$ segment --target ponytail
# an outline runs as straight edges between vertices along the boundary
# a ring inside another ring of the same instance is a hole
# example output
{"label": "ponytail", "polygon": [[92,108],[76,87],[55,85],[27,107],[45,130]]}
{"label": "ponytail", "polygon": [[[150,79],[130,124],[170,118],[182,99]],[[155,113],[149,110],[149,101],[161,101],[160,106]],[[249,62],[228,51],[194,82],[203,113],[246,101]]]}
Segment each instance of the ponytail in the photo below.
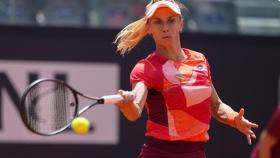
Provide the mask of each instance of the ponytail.
{"label": "ponytail", "polygon": [[144,16],[144,18],[138,20],[132,23],[127,26],[117,34],[115,41],[113,43],[117,45],[117,51],[121,54],[129,53],[147,34],[147,29],[146,22],[147,24],[147,20]]}

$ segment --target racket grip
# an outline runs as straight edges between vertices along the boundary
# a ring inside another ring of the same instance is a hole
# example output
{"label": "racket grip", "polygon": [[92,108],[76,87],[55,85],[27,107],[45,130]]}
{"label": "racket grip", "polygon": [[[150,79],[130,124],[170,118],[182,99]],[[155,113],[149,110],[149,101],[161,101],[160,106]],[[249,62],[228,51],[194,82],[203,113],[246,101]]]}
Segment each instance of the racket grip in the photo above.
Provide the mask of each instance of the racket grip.
{"label": "racket grip", "polygon": [[116,94],[117,95],[109,95],[101,97],[103,100],[103,104],[114,104],[122,100],[124,98],[120,95]]}

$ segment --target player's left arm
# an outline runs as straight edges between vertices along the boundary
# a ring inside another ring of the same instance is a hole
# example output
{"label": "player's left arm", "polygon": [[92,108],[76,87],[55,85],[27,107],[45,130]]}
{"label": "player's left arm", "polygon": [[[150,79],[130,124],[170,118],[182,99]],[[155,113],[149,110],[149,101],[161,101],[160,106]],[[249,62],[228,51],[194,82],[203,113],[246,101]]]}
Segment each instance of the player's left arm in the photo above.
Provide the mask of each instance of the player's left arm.
{"label": "player's left arm", "polygon": [[224,103],[222,101],[219,97],[213,85],[214,84],[211,84],[212,88],[211,101],[212,101],[211,108],[211,115],[218,121],[236,128],[247,137],[248,143],[249,144],[251,145],[251,138],[256,138],[255,133],[250,129],[255,128],[259,127],[258,126],[258,125],[247,120],[244,116],[244,112],[245,112],[243,108],[242,107],[238,113],[231,108],[231,107]]}

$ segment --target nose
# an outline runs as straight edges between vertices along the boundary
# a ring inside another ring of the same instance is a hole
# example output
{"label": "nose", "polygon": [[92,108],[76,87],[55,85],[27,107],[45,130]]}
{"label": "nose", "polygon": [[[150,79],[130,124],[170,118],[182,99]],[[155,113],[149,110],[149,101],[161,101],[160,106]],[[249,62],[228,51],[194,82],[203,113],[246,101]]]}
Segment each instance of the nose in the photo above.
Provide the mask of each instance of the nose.
{"label": "nose", "polygon": [[168,32],[169,30],[167,23],[163,23],[163,24],[162,28],[163,32]]}

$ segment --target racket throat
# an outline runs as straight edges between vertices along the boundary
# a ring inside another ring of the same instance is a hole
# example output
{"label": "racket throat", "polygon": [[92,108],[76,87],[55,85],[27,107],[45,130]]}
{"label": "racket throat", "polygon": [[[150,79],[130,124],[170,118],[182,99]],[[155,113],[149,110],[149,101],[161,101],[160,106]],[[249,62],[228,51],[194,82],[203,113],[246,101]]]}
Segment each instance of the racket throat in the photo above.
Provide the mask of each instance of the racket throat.
{"label": "racket throat", "polygon": [[105,100],[106,99],[102,98],[97,100],[97,104],[104,104],[105,102]]}

